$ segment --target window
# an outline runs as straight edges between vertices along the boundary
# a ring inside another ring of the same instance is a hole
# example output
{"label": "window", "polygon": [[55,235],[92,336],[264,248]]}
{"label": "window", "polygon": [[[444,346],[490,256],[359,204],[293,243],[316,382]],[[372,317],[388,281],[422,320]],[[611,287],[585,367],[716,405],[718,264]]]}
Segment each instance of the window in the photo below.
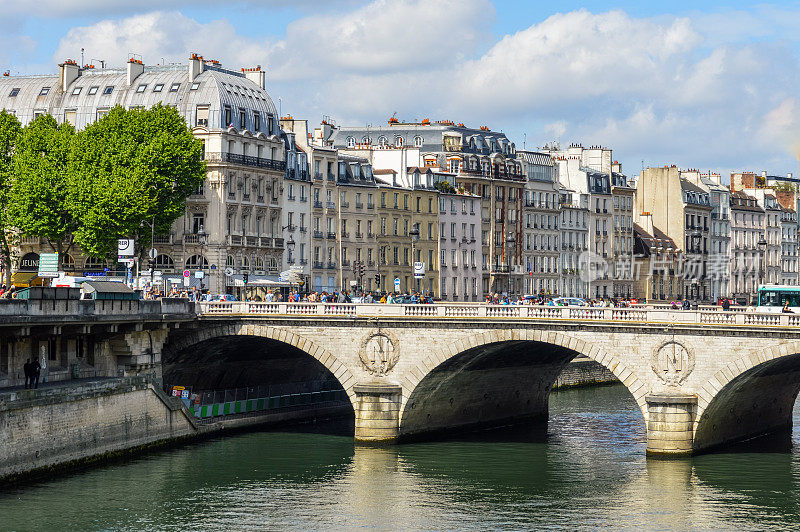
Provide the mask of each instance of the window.
{"label": "window", "polygon": [[422,145],[422,139],[420,136],[416,136],[414,139],[414,146],[417,147],[421,147]]}
{"label": "window", "polygon": [[355,141],[354,137],[347,137],[346,142],[346,144],[348,148],[352,148],[355,147]]}
{"label": "window", "polygon": [[[13,97],[17,96],[20,91],[20,88],[12,88],[10,92],[9,97]],[[80,91],[79,87],[77,90]]]}
{"label": "window", "polygon": [[197,113],[196,126],[208,126],[209,110],[209,105],[197,105]]}
{"label": "window", "polygon": [[158,83],[160,84],[156,84],[153,89],[153,92],[157,93],[158,92],[162,92],[164,85],[163,83]]}
{"label": "window", "polygon": [[94,95],[98,92],[99,86],[91,86],[88,91],[88,95]]}
{"label": "window", "polygon": [[109,109],[105,108],[107,109],[98,109],[96,115],[96,119],[99,120],[107,115],[109,111]]}
{"label": "window", "polygon": [[231,110],[230,106],[225,105],[224,110],[224,116],[225,120],[223,125],[226,127],[233,127]]}
{"label": "window", "polygon": [[261,126],[260,121],[260,115],[257,111],[254,114],[254,126],[253,126],[255,131],[259,131]]}
{"label": "window", "polygon": [[39,95],[40,96],[45,96],[49,93],[50,87],[43,87],[40,92]]}
{"label": "window", "polygon": [[199,86],[200,86],[200,82],[195,82],[191,84],[190,90],[195,91],[193,90],[198,90]]}
{"label": "window", "polygon": [[179,83],[173,83],[170,88],[169,91],[170,92],[177,92],[179,89],[181,84]]}
{"label": "window", "polygon": [[395,146],[398,147],[402,147],[403,143],[403,139],[401,137],[397,136],[395,139]]}
{"label": "window", "polygon": [[147,84],[141,84],[137,86],[136,93],[142,93],[146,90]]}
{"label": "window", "polygon": [[76,124],[76,112],[75,108],[70,110],[65,110],[64,118],[64,122],[67,123],[71,124],[73,126],[77,125]]}
{"label": "window", "polygon": [[82,87],[74,87],[71,94],[74,95],[78,95],[81,93],[82,89]]}
{"label": "window", "polygon": [[112,93],[114,88],[113,86],[106,86],[104,89],[103,93],[104,95],[108,95]]}

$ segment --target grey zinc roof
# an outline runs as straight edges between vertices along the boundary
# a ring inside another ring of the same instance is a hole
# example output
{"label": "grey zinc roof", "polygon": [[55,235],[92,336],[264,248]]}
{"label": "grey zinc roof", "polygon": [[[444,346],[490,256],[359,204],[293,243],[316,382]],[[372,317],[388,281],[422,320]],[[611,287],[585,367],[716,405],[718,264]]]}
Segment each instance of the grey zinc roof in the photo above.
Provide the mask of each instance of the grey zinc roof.
{"label": "grey zinc roof", "polygon": [[532,164],[544,166],[552,166],[554,164],[550,155],[545,153],[538,152],[522,151],[518,151],[517,154],[518,159],[521,159],[526,162]]}
{"label": "grey zinc roof", "polygon": [[[403,124],[390,126],[366,127],[368,126],[342,127],[334,131],[330,139],[336,148],[347,148],[347,137],[353,137],[356,143],[366,143],[378,146],[380,137],[386,137],[388,144],[393,146],[397,136],[402,137],[404,146],[415,146],[415,139],[419,138],[421,142],[420,148],[421,152],[438,152],[443,150],[443,138],[445,134],[461,137],[461,151],[467,153],[480,153],[486,155],[495,152],[498,144],[502,147],[508,147],[509,155],[513,155],[516,147],[509,140],[504,133],[500,132],[462,127],[455,125],[446,125],[433,123],[428,125],[416,124]],[[494,142],[494,147],[490,147],[490,141]]]}
{"label": "grey zinc roof", "polygon": [[[159,103],[175,106],[191,127],[196,125],[196,105],[209,105],[209,129],[222,129],[230,124],[224,124],[224,105],[231,106],[233,125],[239,129],[238,110],[245,109],[248,128],[252,131],[255,111],[261,114],[261,131],[270,134],[279,134],[278,118],[274,103],[267,92],[239,73],[207,66],[194,80],[200,84],[197,90],[191,90],[188,65],[171,65],[167,66],[145,66],[144,71],[128,86],[126,69],[83,69],[80,75],[63,93],[60,89],[57,72],[51,76],[0,77],[0,107],[14,112],[23,125],[31,121],[37,113],[50,113],[60,122],[65,121],[65,112],[74,110],[76,114],[76,127],[80,129],[96,120],[98,110],[104,110],[119,105],[127,109],[137,107],[149,108]],[[272,115],[273,131],[267,131],[268,118]],[[164,84],[161,92],[153,92],[157,84]],[[50,87],[48,94],[40,96],[43,87]],[[174,83],[180,84],[176,92],[169,91]],[[16,88],[20,89],[16,96],[10,97],[11,91]],[[104,94],[105,87],[113,87],[111,94]],[[98,87],[96,94],[89,94],[91,87]],[[142,92],[136,92],[140,85],[147,85]],[[79,94],[72,94],[79,88]]]}

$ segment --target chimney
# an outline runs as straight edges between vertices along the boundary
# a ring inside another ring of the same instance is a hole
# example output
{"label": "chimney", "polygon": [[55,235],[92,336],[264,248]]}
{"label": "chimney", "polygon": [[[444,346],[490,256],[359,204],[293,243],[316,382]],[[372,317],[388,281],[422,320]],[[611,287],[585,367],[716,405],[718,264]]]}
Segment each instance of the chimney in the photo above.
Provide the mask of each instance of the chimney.
{"label": "chimney", "polygon": [[648,233],[649,235],[654,236],[653,223],[653,217],[652,213],[648,212],[643,212],[640,217],[642,229]]}
{"label": "chimney", "polygon": [[261,65],[257,65],[257,67],[249,69],[242,68],[242,71],[245,75],[247,79],[259,86],[262,90],[266,88],[265,83],[265,71],[261,71]]}
{"label": "chimney", "polygon": [[80,76],[80,68],[74,60],[68,59],[59,65],[59,86],[62,92],[66,92],[71,84]]}
{"label": "chimney", "polygon": [[132,57],[128,60],[127,67],[127,83],[130,87],[136,79],[140,75],[144,72],[144,67],[143,63],[140,59],[136,59]]}
{"label": "chimney", "polygon": [[787,178],[791,179],[793,178],[793,174],[790,172],[787,174]]}
{"label": "chimney", "polygon": [[190,54],[189,69],[189,81],[192,82],[204,71],[204,64],[203,57],[195,53]]}
{"label": "chimney", "polygon": [[767,176],[767,171],[762,171],[761,176],[762,174],[762,177],[766,178]]}

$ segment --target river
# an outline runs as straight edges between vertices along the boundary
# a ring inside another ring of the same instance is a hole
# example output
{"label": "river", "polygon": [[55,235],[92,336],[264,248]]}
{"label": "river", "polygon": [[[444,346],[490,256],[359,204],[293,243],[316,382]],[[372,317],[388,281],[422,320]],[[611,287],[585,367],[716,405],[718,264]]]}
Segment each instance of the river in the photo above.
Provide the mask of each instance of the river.
{"label": "river", "polygon": [[[793,431],[794,450],[779,452],[753,452],[747,449],[680,460],[645,460],[644,424],[632,398],[621,385],[553,393],[551,400],[551,419],[546,429],[521,429],[492,431],[457,439],[384,448],[354,446],[351,436],[318,432],[258,432],[210,440],[64,476],[0,493],[0,530],[463,530],[596,529],[602,527],[637,530],[735,529],[739,530],[800,529],[800,428]],[[800,420],[795,408],[795,427]]]}

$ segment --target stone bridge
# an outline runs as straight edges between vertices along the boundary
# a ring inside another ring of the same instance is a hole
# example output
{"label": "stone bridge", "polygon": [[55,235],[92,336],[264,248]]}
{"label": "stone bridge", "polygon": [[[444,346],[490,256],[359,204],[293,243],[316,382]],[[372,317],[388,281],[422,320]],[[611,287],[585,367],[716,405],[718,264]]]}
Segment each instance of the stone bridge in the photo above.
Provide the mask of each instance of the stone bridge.
{"label": "stone bridge", "polygon": [[245,303],[202,303],[194,326],[183,326],[172,333],[165,347],[164,357],[190,353],[201,343],[239,336],[260,338],[293,346],[325,366],[347,392],[355,412],[355,440],[369,442],[405,441],[435,432],[548,418],[548,395],[559,372],[576,356],[583,355],[612,371],[637,402],[646,424],[648,454],[689,454],[790,428],[793,406],[800,387],[800,316],[712,310],[688,311],[648,308],[615,309],[454,304],[420,305]]}

